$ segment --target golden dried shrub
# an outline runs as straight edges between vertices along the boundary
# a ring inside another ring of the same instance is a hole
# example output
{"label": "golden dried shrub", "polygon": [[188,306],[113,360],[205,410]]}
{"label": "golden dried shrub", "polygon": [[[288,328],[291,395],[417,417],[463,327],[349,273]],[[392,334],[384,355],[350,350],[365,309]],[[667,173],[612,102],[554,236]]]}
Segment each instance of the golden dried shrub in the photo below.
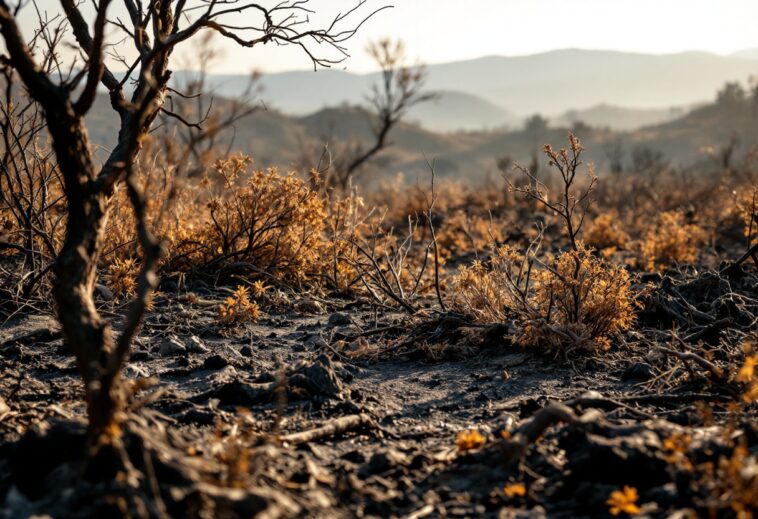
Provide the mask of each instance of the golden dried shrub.
{"label": "golden dried shrub", "polygon": [[758,188],[754,187],[751,189],[743,189],[734,193],[736,209],[740,219],[743,224],[743,232],[744,236],[748,241],[748,246],[750,246],[758,233]]}
{"label": "golden dried shrub", "polygon": [[681,211],[667,211],[661,213],[655,221],[647,230],[642,241],[640,253],[645,267],[651,270],[664,268],[674,263],[691,263],[697,260],[700,248],[707,238],[707,233],[703,228],[695,224],[686,222],[684,215]]}
{"label": "golden dried shrub", "polygon": [[[145,172],[139,175],[143,191],[156,194],[148,199],[148,220],[155,234],[163,240],[167,253],[161,261],[163,271],[186,271],[195,269],[217,271],[226,268],[242,267],[249,272],[265,273],[280,279],[300,281],[323,270],[322,246],[325,239],[327,199],[294,173],[281,174],[276,168],[249,171],[253,159],[243,155],[235,155],[216,162],[211,169],[212,176],[204,176],[199,179],[176,179],[167,174],[168,178],[161,178],[166,168],[144,168]],[[103,259],[106,266],[118,259],[134,256],[136,244],[134,226],[130,224],[132,210],[123,190],[119,190],[110,201],[110,222],[106,235],[106,252]]]}
{"label": "golden dried shrub", "polygon": [[631,291],[629,274],[625,269],[595,255],[580,242],[577,249],[562,253],[555,259],[544,262],[537,259],[531,249],[525,255],[510,247],[500,248],[491,258],[489,268],[480,263],[461,268],[453,280],[453,305],[455,309],[484,322],[500,322],[512,320],[514,327],[514,341],[522,345],[539,348],[551,353],[566,356],[578,351],[589,352],[609,348],[611,336],[630,327],[633,323],[635,298]]}
{"label": "golden dried shrub", "polygon": [[611,210],[602,213],[595,217],[584,236],[585,242],[590,246],[602,251],[619,249],[627,246],[630,240],[630,236],[622,227],[619,220],[619,213],[615,210]]}
{"label": "golden dried shrub", "polygon": [[504,240],[504,234],[500,226],[487,217],[479,215],[468,215],[464,210],[458,210],[446,217],[437,233],[437,238],[440,254],[444,258],[455,257],[473,251],[480,251],[493,241],[500,242]]}
{"label": "golden dried shrub", "polygon": [[357,259],[357,252],[354,242],[367,233],[368,229],[366,221],[367,216],[364,212],[364,200],[352,192],[345,196],[329,200],[327,207],[328,215],[326,221],[326,236],[321,246],[321,255],[327,263],[323,272],[324,280],[330,285],[342,291],[349,291],[354,287],[359,277],[359,273],[355,266]]}
{"label": "golden dried shrub", "polygon": [[624,268],[594,255],[580,243],[579,249],[561,254],[552,267],[539,270],[535,282],[533,306],[538,312],[538,318],[522,320],[523,342],[529,345],[540,345],[554,351],[567,347],[591,350],[608,348],[610,344],[609,337],[613,334],[630,328],[634,320],[634,297],[630,289],[630,276]]}
{"label": "golden dried shrub", "polygon": [[327,212],[325,198],[292,172],[282,176],[275,167],[265,171],[256,170],[239,185],[238,180],[248,162],[238,157],[216,163],[216,170],[224,179],[224,188],[207,203],[209,218],[203,230],[202,238],[204,263],[218,265],[245,262],[278,278],[301,280],[320,269],[323,264],[319,251],[323,236]]}
{"label": "golden dried shrub", "polygon": [[511,246],[503,246],[494,251],[487,264],[477,259],[470,265],[462,265],[451,281],[451,309],[473,317],[477,321],[489,323],[505,321],[514,314],[528,309],[520,290],[521,275],[525,275],[525,258]]}

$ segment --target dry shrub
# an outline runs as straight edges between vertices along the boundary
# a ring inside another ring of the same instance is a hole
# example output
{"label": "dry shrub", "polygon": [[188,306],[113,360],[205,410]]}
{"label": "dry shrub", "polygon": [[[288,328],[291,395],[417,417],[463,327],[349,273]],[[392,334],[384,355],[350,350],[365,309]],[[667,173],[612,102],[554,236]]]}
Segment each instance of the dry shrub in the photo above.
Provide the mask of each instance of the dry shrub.
{"label": "dry shrub", "polygon": [[684,215],[681,211],[667,211],[660,214],[654,223],[649,227],[644,236],[640,251],[645,267],[652,270],[666,267],[674,263],[691,263],[697,260],[700,248],[707,238],[707,232],[696,224],[686,222]]}
{"label": "dry shrub", "polygon": [[236,290],[218,307],[218,318],[221,323],[227,325],[237,325],[258,320],[261,315],[260,307],[255,301],[250,300],[250,293],[248,288],[244,286],[237,286]]}
{"label": "dry shrub", "polygon": [[743,400],[745,404],[758,403],[758,352],[753,352],[752,345],[746,347],[746,355],[742,366],[737,373],[735,377],[735,381],[743,385],[744,389]]}
{"label": "dry shrub", "polygon": [[608,348],[613,334],[629,328],[634,320],[633,310],[635,299],[630,290],[629,274],[622,268],[594,255],[579,242],[578,249],[562,253],[552,261],[542,262],[536,258],[537,247],[534,243],[525,255],[508,246],[498,249],[492,256],[488,268],[478,262],[469,267],[462,267],[452,281],[454,308],[483,322],[502,322],[512,318],[515,327],[514,340],[521,345],[540,348],[549,352],[565,356],[577,351],[591,352]]}
{"label": "dry shrub", "polygon": [[735,203],[737,212],[744,226],[743,234],[746,239],[747,248],[750,248],[758,231],[758,188],[753,186],[752,190],[748,189],[744,189],[734,193]]}
{"label": "dry shrub", "polygon": [[478,215],[470,215],[460,209],[445,218],[439,230],[437,237],[442,259],[461,255],[472,251],[477,252],[482,250],[491,242],[502,242],[505,237],[501,227],[494,222],[491,218]]}
{"label": "dry shrub", "polygon": [[[410,216],[422,214],[427,210],[429,194],[427,188],[417,184],[408,184],[404,176],[400,173],[391,180],[383,180],[379,184],[367,198],[367,204],[372,207],[380,208],[385,216],[385,220],[394,223],[404,222]],[[468,206],[468,188],[460,181],[446,179],[435,182],[435,207],[438,213],[446,214],[460,207]]]}
{"label": "dry shrub", "polygon": [[429,240],[424,241],[420,218],[409,217],[405,228],[386,227],[382,216],[378,215],[367,221],[367,232],[350,240],[350,254],[343,258],[348,268],[353,269],[356,273],[360,288],[378,303],[396,305],[413,314],[418,310],[415,301],[435,286],[431,257],[433,242]]}
{"label": "dry shrub", "polygon": [[602,251],[613,250],[626,247],[630,240],[629,234],[621,227],[617,210],[609,210],[596,216],[587,230],[584,237],[587,244]]}
{"label": "dry shrub", "polygon": [[322,264],[319,251],[325,226],[326,212],[326,201],[318,192],[310,188],[308,183],[291,173],[280,175],[276,168],[270,168],[266,171],[256,170],[239,185],[240,178],[252,160],[247,157],[239,156],[217,162],[215,169],[223,179],[223,186],[207,204],[210,220],[205,225],[202,238],[204,263],[214,265],[245,262],[278,278],[301,280],[316,271]]}
{"label": "dry shrub", "polygon": [[360,275],[354,265],[357,260],[357,250],[353,242],[367,233],[368,225],[367,220],[372,216],[364,211],[365,205],[363,199],[356,194],[354,190],[345,196],[330,200],[327,207],[328,215],[326,222],[326,238],[322,246],[323,258],[329,258],[323,274],[325,283],[345,293],[357,285]]}
{"label": "dry shrub", "polygon": [[[242,154],[215,162],[212,169],[215,176],[192,180],[161,178],[161,170],[155,167],[140,176],[143,189],[156,195],[148,200],[148,216],[156,234],[164,240],[168,253],[162,261],[162,271],[214,271],[239,269],[280,279],[301,281],[320,272],[325,263],[322,258],[326,227],[327,199],[294,173],[281,174],[275,169],[247,171],[253,160]],[[131,257],[135,254],[135,229],[127,224],[131,209],[124,193],[119,191],[111,202],[111,224],[106,235],[106,265],[114,261]]]}
{"label": "dry shrub", "polygon": [[[758,509],[758,477],[756,470],[758,459],[749,447],[749,433],[743,428],[751,406],[758,402],[758,355],[754,349],[754,343],[750,341],[743,345],[745,355],[741,367],[732,373],[731,380],[743,392],[741,401],[731,402],[726,409],[726,425],[714,439],[720,444],[715,450],[703,442],[708,439],[708,435],[697,435],[686,433],[674,433],[663,441],[663,448],[665,459],[669,466],[681,478],[684,473],[689,480],[681,482],[700,494],[700,506],[713,517],[727,517],[752,518],[754,510]],[[703,405],[701,409],[702,418],[706,425],[713,425],[713,409]]]}
{"label": "dry shrub", "polygon": [[46,141],[46,124],[42,110],[16,83],[18,76],[4,62],[0,67],[0,83],[2,87],[0,100],[0,255],[23,255],[25,266],[34,272],[40,273],[54,260],[61,245],[66,221],[65,204],[62,179],[51,148]]}

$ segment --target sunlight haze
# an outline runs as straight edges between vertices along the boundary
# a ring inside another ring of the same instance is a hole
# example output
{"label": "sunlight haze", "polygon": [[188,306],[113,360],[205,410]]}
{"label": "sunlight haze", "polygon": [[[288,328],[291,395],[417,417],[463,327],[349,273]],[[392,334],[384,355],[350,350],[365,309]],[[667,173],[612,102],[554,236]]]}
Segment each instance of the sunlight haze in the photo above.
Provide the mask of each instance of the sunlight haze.
{"label": "sunlight haze", "polygon": [[[410,55],[428,63],[436,63],[469,59],[491,55],[525,55],[566,48],[602,49],[659,54],[696,50],[724,54],[758,46],[754,22],[758,17],[758,2],[750,0],[656,0],[534,0],[528,1],[500,0],[394,0],[393,8],[378,13],[372,22],[365,25],[348,47],[351,57],[340,66],[354,72],[372,71],[372,64],[363,50],[367,41],[387,35],[391,28],[392,36],[404,39]],[[217,66],[218,72],[241,72],[240,67],[255,68],[267,72],[309,68],[310,61],[295,49],[270,47],[253,52],[224,45],[227,50],[225,60]],[[355,5],[355,0],[315,0],[312,6],[326,15],[341,12]],[[386,4],[380,0],[369,0],[362,10],[366,12]]]}

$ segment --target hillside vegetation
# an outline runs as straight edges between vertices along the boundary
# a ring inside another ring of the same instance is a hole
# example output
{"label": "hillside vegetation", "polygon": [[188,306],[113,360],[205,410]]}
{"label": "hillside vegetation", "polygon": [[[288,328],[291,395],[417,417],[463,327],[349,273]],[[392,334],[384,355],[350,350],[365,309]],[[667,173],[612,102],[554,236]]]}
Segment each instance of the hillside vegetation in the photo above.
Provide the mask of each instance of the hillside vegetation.
{"label": "hillside vegetation", "polygon": [[[570,128],[581,132],[587,145],[587,160],[594,162],[599,170],[611,169],[610,149],[620,147],[615,154],[621,153],[624,170],[643,167],[635,162],[635,150],[640,163],[644,154],[659,156],[659,160],[675,167],[691,168],[702,173],[721,160],[717,155],[730,148],[732,165],[741,162],[751,155],[751,144],[758,129],[755,98],[733,82],[729,87],[722,86],[714,100],[676,117],[677,112],[663,111],[650,114],[652,121],[662,117],[665,121],[632,131],[615,131],[591,124],[593,111],[569,114],[555,121],[543,120],[519,125],[512,128],[473,132],[430,131],[410,122],[401,122],[390,137],[391,146],[383,152],[365,175],[368,180],[390,179],[401,172],[411,184],[424,177],[428,172],[427,158],[434,157],[437,163],[437,173],[441,176],[465,179],[476,184],[500,173],[498,164],[503,158],[524,163],[530,162],[543,143],[559,140]],[[320,158],[324,145],[329,145],[336,158],[342,148],[370,143],[373,139],[371,114],[364,108],[346,105],[322,109],[309,115],[299,117],[289,116],[263,104],[256,104],[255,111],[236,122],[233,129],[226,129],[220,140],[233,141],[232,149],[252,155],[259,163],[297,169],[313,167]],[[106,99],[100,98],[86,120],[94,141],[107,147],[113,146],[103,136],[112,134],[113,122],[107,113],[110,109]],[[609,107],[597,108],[622,118],[628,115],[639,123],[646,119],[637,112],[629,113]],[[214,107],[220,113],[228,112],[231,101],[214,97]],[[418,106],[416,110],[427,110],[436,103],[447,103],[444,97]],[[160,131],[181,131],[173,121]]]}

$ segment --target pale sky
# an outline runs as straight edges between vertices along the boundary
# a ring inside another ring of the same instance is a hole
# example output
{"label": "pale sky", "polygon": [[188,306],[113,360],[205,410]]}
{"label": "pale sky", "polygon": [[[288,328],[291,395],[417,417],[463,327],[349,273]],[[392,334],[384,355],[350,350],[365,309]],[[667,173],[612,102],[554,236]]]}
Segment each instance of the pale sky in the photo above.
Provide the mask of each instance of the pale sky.
{"label": "pale sky", "polygon": [[[364,51],[367,41],[384,36],[405,39],[409,56],[430,63],[469,59],[489,55],[523,55],[565,48],[606,49],[660,54],[693,50],[702,50],[722,54],[758,46],[758,30],[754,27],[758,16],[758,0],[368,0],[360,12],[366,14],[382,5],[393,4],[393,8],[379,13],[365,24],[356,37],[346,43],[352,57],[337,67],[358,73],[371,70],[372,64]],[[265,73],[310,68],[310,62],[299,49],[269,46],[252,49],[241,49],[229,43],[219,42],[224,51],[213,72],[246,73],[254,69]],[[314,25],[354,6],[358,0],[311,0],[310,7],[318,13],[310,19]],[[39,7],[55,10],[59,0],[36,0]],[[121,0],[114,0],[111,13],[123,14]],[[26,34],[30,34],[32,19],[23,17],[22,24]],[[193,55],[190,47],[186,47],[178,53],[185,57]],[[281,0],[263,0],[263,5],[274,5]],[[241,25],[249,20],[234,20]],[[361,14],[357,13],[353,20],[358,21]]]}
{"label": "pale sky", "polygon": [[[352,56],[341,67],[356,72],[370,70],[372,65],[363,50],[368,39],[384,36],[398,37],[405,40],[410,55],[429,63],[469,59],[489,55],[523,55],[564,48],[607,49],[661,54],[691,50],[702,50],[723,54],[758,46],[758,0],[396,0],[388,2],[369,0],[364,10],[390,3],[395,7],[380,13],[366,24],[356,38],[348,43]],[[235,72],[242,67],[257,68],[265,72],[309,68],[309,62],[299,53],[278,48],[251,52],[230,47],[219,70]],[[334,14],[354,5],[355,0],[311,0],[312,7],[327,14]]]}

